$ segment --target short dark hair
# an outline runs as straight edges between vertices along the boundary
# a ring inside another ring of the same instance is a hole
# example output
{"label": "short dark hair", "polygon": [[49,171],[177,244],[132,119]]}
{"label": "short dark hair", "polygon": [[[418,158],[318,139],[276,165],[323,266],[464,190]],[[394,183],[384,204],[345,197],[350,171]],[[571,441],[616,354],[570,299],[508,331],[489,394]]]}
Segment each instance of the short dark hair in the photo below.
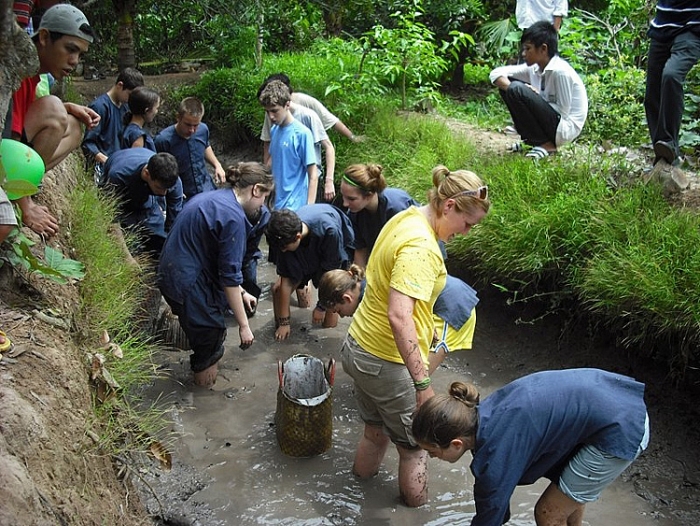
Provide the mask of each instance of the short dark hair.
{"label": "short dark hair", "polygon": [[557,30],[550,22],[543,20],[535,23],[524,31],[521,38],[521,46],[528,42],[537,47],[547,44],[548,52],[550,58],[558,54],[558,42],[559,38]]}
{"label": "short dark hair", "polygon": [[167,188],[173,187],[177,183],[179,171],[177,160],[172,154],[165,152],[161,152],[152,155],[147,164],[148,171],[151,179]]}
{"label": "short dark hair", "polygon": [[136,69],[129,67],[125,67],[118,75],[115,83],[121,82],[124,89],[128,90],[132,90],[140,86],[144,86],[144,79],[142,73]]}
{"label": "short dark hair", "polygon": [[257,94],[258,100],[262,92],[267,85],[271,82],[276,80],[281,82],[286,85],[291,93],[293,92],[289,77],[285,73],[280,72],[280,73],[271,74],[264,80],[259,89]]}
{"label": "short dark hair", "polygon": [[267,240],[269,245],[280,249],[295,241],[297,234],[302,233],[302,222],[298,215],[293,211],[288,209],[273,210],[266,231]]}

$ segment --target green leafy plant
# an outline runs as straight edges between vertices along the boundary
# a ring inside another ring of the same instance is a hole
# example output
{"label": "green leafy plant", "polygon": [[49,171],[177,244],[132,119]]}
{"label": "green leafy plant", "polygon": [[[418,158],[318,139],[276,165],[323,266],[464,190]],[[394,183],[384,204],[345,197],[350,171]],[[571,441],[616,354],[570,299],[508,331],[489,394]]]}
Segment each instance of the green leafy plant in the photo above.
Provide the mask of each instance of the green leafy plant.
{"label": "green leafy plant", "polygon": [[61,284],[65,284],[71,281],[82,279],[85,275],[85,266],[78,261],[65,257],[61,252],[48,245],[44,246],[43,260],[36,256],[30,248],[36,243],[25,236],[19,229],[15,229],[6,240],[12,249],[5,253],[5,257],[14,266],[24,268],[30,272],[52,280]]}

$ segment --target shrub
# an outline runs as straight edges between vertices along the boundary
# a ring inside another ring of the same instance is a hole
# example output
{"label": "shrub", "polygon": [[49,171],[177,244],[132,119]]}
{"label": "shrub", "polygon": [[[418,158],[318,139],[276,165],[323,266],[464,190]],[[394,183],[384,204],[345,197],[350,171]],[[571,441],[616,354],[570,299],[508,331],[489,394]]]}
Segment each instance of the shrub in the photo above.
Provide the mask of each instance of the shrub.
{"label": "shrub", "polygon": [[584,80],[589,99],[589,110],[588,117],[581,136],[583,140],[598,143],[608,140],[616,144],[632,147],[636,147],[648,141],[649,136],[643,101],[645,89],[646,75],[644,71],[633,67],[624,67],[618,64],[611,64],[609,68],[587,75]]}

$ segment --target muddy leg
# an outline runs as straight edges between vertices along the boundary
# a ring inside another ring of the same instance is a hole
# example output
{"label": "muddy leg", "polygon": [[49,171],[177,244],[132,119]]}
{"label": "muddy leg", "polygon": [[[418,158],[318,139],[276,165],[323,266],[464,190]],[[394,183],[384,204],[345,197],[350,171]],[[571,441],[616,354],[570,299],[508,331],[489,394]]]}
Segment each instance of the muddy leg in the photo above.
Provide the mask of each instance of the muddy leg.
{"label": "muddy leg", "polygon": [[397,450],[399,454],[399,487],[401,496],[406,505],[410,507],[417,507],[426,503],[428,498],[428,482],[427,465],[428,455],[426,451],[421,449],[410,450],[397,445]]}
{"label": "muddy leg", "polygon": [[389,437],[385,435],[380,427],[372,426],[365,423],[364,433],[358,445],[353,466],[353,473],[360,478],[369,478],[375,476],[378,472],[380,466],[390,442]]}

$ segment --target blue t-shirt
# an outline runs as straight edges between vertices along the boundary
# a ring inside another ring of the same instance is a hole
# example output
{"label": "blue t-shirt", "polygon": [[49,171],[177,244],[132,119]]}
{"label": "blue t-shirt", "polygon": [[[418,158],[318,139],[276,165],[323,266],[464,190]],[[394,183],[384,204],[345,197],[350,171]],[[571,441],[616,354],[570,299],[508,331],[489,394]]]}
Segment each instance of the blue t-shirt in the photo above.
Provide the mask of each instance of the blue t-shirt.
{"label": "blue t-shirt", "polygon": [[412,206],[420,206],[408,193],[401,189],[397,188],[386,188],[384,191],[378,194],[378,205],[377,209],[374,213],[364,209],[359,212],[348,212],[355,234],[356,240],[355,244],[357,249],[367,249],[370,255],[380,231],[386,222],[398,213]]}
{"label": "blue t-shirt", "polygon": [[347,216],[334,206],[329,204],[312,204],[301,207],[296,213],[303,223],[307,225],[309,232],[295,251],[280,252],[276,257],[277,271],[279,275],[300,283],[305,283],[311,279],[316,287],[322,275],[329,270],[340,269],[346,269],[352,260],[354,249],[354,235],[351,224]]}
{"label": "blue t-shirt", "polygon": [[476,291],[462,280],[451,275],[447,275],[445,286],[437,298],[433,308],[433,312],[458,332],[470,317],[479,300],[477,296]]}
{"label": "blue t-shirt", "polygon": [[297,210],[308,203],[308,193],[309,185],[307,167],[317,163],[311,131],[297,120],[293,120],[290,124],[283,126],[274,125],[271,130],[270,152],[272,171],[275,183],[275,198],[274,209],[286,209]]}
{"label": "blue t-shirt", "polygon": [[210,287],[212,304],[226,305],[226,298],[222,288],[239,286],[243,282],[242,265],[247,245],[248,234],[251,227],[231,188],[196,195],[185,204],[179,217],[168,235],[161,254],[158,272],[158,284],[163,294],[178,303],[184,304],[191,289],[198,280],[202,280]]}
{"label": "blue t-shirt", "polygon": [[645,433],[646,409],[644,401],[644,385],[628,377],[596,369],[572,369],[557,371],[546,371],[528,375],[506,385],[485,398],[478,406],[479,422],[471,470],[475,478],[474,492],[476,514],[472,520],[472,526],[500,526],[509,512],[509,501],[516,486],[532,484],[543,476],[556,482],[573,453],[582,445],[591,445],[611,455],[628,460],[635,458]]}
{"label": "blue t-shirt", "polygon": [[132,147],[135,141],[142,137],[143,137],[144,141],[143,147],[152,151],[157,152],[155,142],[149,133],[140,126],[134,123],[129,123],[124,130],[121,142],[121,148],[125,149]]}
{"label": "blue t-shirt", "polygon": [[114,192],[120,201],[119,220],[121,225],[125,227],[144,225],[152,235],[164,237],[181,210],[183,201],[182,186],[179,178],[174,186],[169,189],[165,197],[167,208],[167,223],[157,199],[146,182],[142,179],[141,172],[155,152],[142,148],[131,148],[117,151],[109,157],[105,165],[105,175],[107,179],[106,189]]}
{"label": "blue t-shirt", "polygon": [[168,152],[175,156],[179,167],[179,176],[182,181],[185,198],[189,199],[200,193],[215,190],[217,187],[207,169],[205,159],[205,150],[210,146],[209,139],[209,129],[205,123],[200,123],[195,133],[188,139],[179,136],[175,129],[175,125],[171,125],[160,132],[155,138],[156,151],[161,152]]}
{"label": "blue t-shirt", "polygon": [[108,156],[108,157],[121,148],[121,138],[123,130],[123,118],[128,110],[128,104],[125,103],[118,106],[114,103],[106,93],[102,93],[88,106],[101,116],[99,124],[93,129],[86,130],[82,144],[83,151],[88,158],[93,159],[97,153],[102,153]]}

